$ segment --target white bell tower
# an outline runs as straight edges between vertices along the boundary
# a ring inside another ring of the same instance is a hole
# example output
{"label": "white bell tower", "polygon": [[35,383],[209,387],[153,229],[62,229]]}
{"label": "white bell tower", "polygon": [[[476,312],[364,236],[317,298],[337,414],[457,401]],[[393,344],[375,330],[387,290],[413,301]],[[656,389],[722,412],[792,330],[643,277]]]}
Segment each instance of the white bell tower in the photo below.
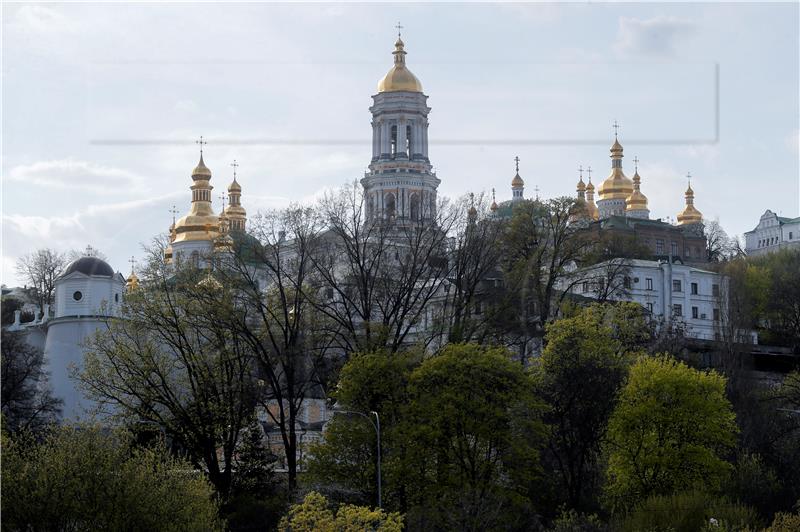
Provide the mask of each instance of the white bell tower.
{"label": "white bell tower", "polygon": [[431,110],[427,105],[427,97],[422,91],[421,82],[406,68],[404,44],[398,33],[394,53],[394,65],[380,82],[371,107],[373,132],[372,155],[369,170],[361,181],[364,188],[367,220],[379,219],[398,224],[418,223],[435,219],[437,188],[440,181],[432,171],[428,153],[428,114]]}

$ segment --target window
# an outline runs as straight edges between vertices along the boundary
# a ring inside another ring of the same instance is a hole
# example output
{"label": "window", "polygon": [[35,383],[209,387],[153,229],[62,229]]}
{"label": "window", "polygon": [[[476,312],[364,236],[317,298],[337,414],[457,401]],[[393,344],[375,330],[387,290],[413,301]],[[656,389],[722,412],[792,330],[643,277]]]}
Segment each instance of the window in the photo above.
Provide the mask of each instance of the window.
{"label": "window", "polygon": [[409,159],[412,157],[412,128],[409,124],[406,128],[406,145],[405,150],[406,154]]}
{"label": "window", "polygon": [[396,207],[396,203],[394,194],[388,193],[384,198],[385,213],[387,217],[391,218],[395,216]]}
{"label": "window", "polygon": [[714,308],[713,311],[713,320],[716,321],[720,321],[720,312],[718,308]]}
{"label": "window", "polygon": [[605,287],[605,278],[599,278],[598,281],[598,290],[599,292],[603,292]]}
{"label": "window", "polygon": [[680,304],[673,304],[673,316],[678,317],[682,317],[682,305]]}
{"label": "window", "polygon": [[625,289],[631,289],[632,287],[632,281],[630,277],[626,276],[625,276],[623,280],[623,285]]}
{"label": "window", "polygon": [[678,255],[678,244],[676,241],[672,241],[671,244],[671,254],[674,255]]}
{"label": "window", "polygon": [[698,284],[693,282],[692,284],[691,282],[691,294],[693,295],[697,295],[698,293]]}
{"label": "window", "polygon": [[82,292],[80,291],[75,291],[73,294],[73,299],[76,301],[80,301],[82,298]]}
{"label": "window", "polygon": [[656,242],[656,254],[661,255],[664,253],[664,240],[662,239],[657,239]]}
{"label": "window", "polygon": [[653,307],[654,309],[653,303],[649,302],[648,301],[647,306],[648,313],[652,315],[653,313]]}
{"label": "window", "polygon": [[788,238],[790,239],[788,240],[792,240],[793,236],[793,232],[790,231],[789,234]]}
{"label": "window", "polygon": [[393,125],[391,128],[390,152],[391,158],[395,158],[397,151],[397,126]]}
{"label": "window", "polygon": [[713,284],[712,287],[712,295],[715,296],[719,296],[719,285],[717,284]]}
{"label": "window", "polygon": [[692,308],[692,318],[694,319],[698,319],[699,317],[699,311],[698,307],[694,306]]}
{"label": "window", "polygon": [[589,292],[589,283],[586,281],[585,280],[582,284],[582,292],[584,293]]}
{"label": "window", "polygon": [[651,278],[647,278],[645,279],[646,283],[646,290],[653,290],[653,279]]}
{"label": "window", "polygon": [[114,296],[115,302],[119,303],[119,295],[117,292]]}
{"label": "window", "polygon": [[474,314],[479,315],[482,313],[482,306],[481,302],[476,302],[475,305],[474,310]]}
{"label": "window", "polygon": [[410,215],[412,220],[417,221],[419,220],[420,200],[418,193],[412,193],[410,200]]}
{"label": "window", "polygon": [[672,283],[672,288],[673,292],[680,292],[682,291],[681,280],[673,280]]}

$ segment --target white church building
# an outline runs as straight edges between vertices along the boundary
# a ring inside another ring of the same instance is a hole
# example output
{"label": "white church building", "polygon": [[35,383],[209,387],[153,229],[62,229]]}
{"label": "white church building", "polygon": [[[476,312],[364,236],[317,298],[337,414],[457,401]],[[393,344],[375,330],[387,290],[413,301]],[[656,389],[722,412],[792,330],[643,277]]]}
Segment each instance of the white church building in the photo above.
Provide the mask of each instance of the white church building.
{"label": "white church building", "polygon": [[766,210],[761,217],[757,226],[752,230],[745,233],[745,250],[748,255],[761,255],[788,248],[800,249],[800,217],[790,218],[779,216],[770,210]]}

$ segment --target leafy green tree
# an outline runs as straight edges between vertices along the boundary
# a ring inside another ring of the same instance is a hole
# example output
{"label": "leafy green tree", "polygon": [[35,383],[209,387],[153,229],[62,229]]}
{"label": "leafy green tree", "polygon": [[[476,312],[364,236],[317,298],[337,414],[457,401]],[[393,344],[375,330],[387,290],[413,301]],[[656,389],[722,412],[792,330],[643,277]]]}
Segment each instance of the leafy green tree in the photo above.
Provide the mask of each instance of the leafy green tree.
{"label": "leafy green tree", "polygon": [[637,505],[622,521],[621,525],[615,528],[624,532],[680,532],[715,531],[740,531],[759,530],[761,524],[758,514],[753,508],[699,491],[688,491],[667,495],[653,495]]}
{"label": "leafy green tree", "polygon": [[[413,350],[392,354],[383,351],[355,354],[341,370],[338,384],[333,394],[339,408],[363,413],[378,412],[381,418],[382,455],[384,483],[383,498],[387,507],[404,507],[403,485],[395,464],[402,453],[403,444],[397,433],[397,428],[409,398],[408,384],[412,371],[421,363],[422,353]],[[361,416],[342,413],[334,416],[327,426],[324,440],[310,449],[308,465],[308,477],[317,488],[339,500],[376,505],[376,434],[371,424]]]}
{"label": "leafy green tree", "polygon": [[601,474],[598,462],[608,420],[614,407],[616,394],[623,383],[636,352],[642,350],[649,336],[649,330],[640,305],[626,303],[618,305],[594,305],[578,310],[570,317],[553,322],[547,327],[546,346],[535,366],[536,388],[539,395],[549,406],[543,419],[550,427],[547,443],[547,460],[560,480],[561,488],[572,508],[580,508],[588,505]]}
{"label": "leafy green tree", "polygon": [[193,469],[187,462],[169,456],[163,448],[131,448],[129,436],[121,433],[113,434],[97,427],[62,427],[53,430],[40,442],[24,436],[3,439],[2,510],[3,530],[105,530],[128,531],[151,530],[221,530],[221,524],[218,518],[212,488],[201,473]]}
{"label": "leafy green tree", "polygon": [[323,495],[312,491],[304,499],[302,503],[292,506],[287,515],[282,518],[279,527],[279,531],[290,532],[360,532],[366,530],[385,532],[401,532],[403,528],[403,517],[398,513],[386,513],[379,509],[371,509],[367,507],[351,505],[341,505],[336,512],[330,509],[328,501]]}
{"label": "leafy green tree", "polygon": [[737,428],[731,405],[725,396],[725,378],[714,372],[706,373],[690,368],[683,363],[664,356],[654,358],[642,357],[632,367],[627,382],[621,391],[617,405],[609,421],[607,442],[609,450],[607,492],[615,506],[628,506],[653,495],[665,495],[692,488],[717,489],[732,467],[720,457],[735,444]]}
{"label": "leafy green tree", "polygon": [[409,390],[411,400],[401,428],[405,446],[402,458],[402,475],[409,503],[409,526],[414,529],[438,530],[453,529],[464,530],[511,529],[523,526],[531,514],[529,489],[539,470],[539,451],[544,430],[541,421],[541,404],[534,395],[531,377],[502,348],[486,348],[472,344],[447,345],[440,354],[426,360],[411,375]]}

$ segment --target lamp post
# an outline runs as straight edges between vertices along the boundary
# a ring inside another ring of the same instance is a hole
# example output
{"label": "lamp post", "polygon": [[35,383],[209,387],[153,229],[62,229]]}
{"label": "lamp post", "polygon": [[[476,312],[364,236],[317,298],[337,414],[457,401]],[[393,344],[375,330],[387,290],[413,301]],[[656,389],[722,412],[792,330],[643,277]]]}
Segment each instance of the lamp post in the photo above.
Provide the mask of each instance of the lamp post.
{"label": "lamp post", "polygon": [[[337,413],[348,414],[355,414],[363,417],[367,419],[376,431],[377,447],[377,465],[376,469],[377,475],[377,505],[379,509],[382,509],[382,499],[381,495],[382,491],[381,466],[381,447],[380,424],[380,420],[378,412],[370,410],[369,415],[359,411],[347,410],[339,408],[336,404],[331,411],[335,414]],[[371,415],[375,415],[375,422],[372,418]]]}

